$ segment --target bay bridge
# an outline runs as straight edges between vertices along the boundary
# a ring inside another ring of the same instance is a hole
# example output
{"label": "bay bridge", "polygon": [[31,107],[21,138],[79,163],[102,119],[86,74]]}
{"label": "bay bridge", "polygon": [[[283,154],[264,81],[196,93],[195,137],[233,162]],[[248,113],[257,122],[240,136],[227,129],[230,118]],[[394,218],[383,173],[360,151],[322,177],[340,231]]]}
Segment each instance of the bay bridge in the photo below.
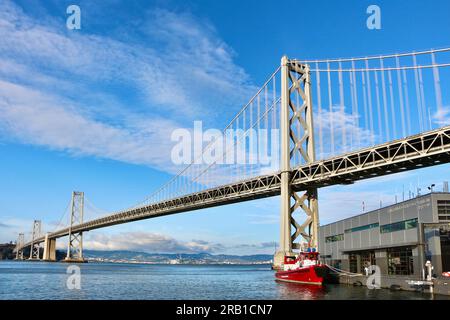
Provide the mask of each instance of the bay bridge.
{"label": "bay bridge", "polygon": [[[24,250],[30,248],[29,260],[40,260],[40,244],[44,245],[43,260],[56,261],[56,238],[68,237],[66,261],[83,262],[83,233],[105,227],[172,214],[280,195],[280,242],[273,264],[280,265],[286,256],[301,248],[301,241],[306,241],[310,247],[317,248],[319,219],[319,189],[327,186],[352,184],[360,180],[443,164],[450,162],[450,95],[447,89],[450,83],[450,47],[405,53],[342,59],[299,60],[282,57],[280,65],[249,101],[222,131],[235,130],[236,134],[231,143],[224,136],[213,139],[201,148],[193,161],[143,202],[130,208],[85,221],[84,214],[85,201],[84,192],[73,192],[70,205],[68,224],[52,232],[42,233],[40,220],[34,220],[31,238],[26,242],[24,233],[20,233],[16,247],[16,259],[24,259]],[[201,161],[205,154],[214,159],[210,162]],[[253,143],[255,135],[265,143]],[[217,146],[227,146],[218,153]]]}

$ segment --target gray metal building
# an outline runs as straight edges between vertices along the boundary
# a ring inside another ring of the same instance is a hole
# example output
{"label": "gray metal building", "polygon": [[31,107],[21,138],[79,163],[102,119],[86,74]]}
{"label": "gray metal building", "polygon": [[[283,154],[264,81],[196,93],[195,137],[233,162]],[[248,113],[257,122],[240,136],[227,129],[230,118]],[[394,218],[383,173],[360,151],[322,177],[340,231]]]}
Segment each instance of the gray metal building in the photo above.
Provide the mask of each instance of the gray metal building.
{"label": "gray metal building", "polygon": [[450,193],[434,192],[399,203],[319,227],[319,250],[322,260],[329,264],[341,269],[357,273],[364,273],[365,266],[374,265],[379,266],[382,274],[391,275],[405,275],[417,277],[422,277],[425,261],[430,260],[434,267],[434,273],[439,275],[444,271],[450,271]]}

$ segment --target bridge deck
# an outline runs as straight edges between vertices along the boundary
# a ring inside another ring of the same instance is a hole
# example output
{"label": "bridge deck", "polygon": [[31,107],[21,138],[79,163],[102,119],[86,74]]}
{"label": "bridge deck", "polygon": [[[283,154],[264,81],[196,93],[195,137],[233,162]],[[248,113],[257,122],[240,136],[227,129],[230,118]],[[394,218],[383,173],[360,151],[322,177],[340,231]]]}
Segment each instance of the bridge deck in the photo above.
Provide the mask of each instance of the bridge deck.
{"label": "bridge deck", "polygon": [[[369,148],[360,150],[295,168],[291,170],[292,184],[296,191],[306,190],[310,187],[324,187],[339,184],[350,184],[356,181],[450,162],[450,125],[443,128],[423,133]],[[140,207],[125,210],[108,216],[83,223],[72,228],[72,232],[87,231],[119,224],[166,215],[189,211],[278,195],[280,191],[280,172],[269,175],[261,176],[231,184],[225,185],[161,202]],[[64,228],[48,235],[52,239],[67,236],[70,228]],[[43,242],[46,237],[40,237],[35,243]],[[24,247],[32,245],[30,243],[26,243]]]}

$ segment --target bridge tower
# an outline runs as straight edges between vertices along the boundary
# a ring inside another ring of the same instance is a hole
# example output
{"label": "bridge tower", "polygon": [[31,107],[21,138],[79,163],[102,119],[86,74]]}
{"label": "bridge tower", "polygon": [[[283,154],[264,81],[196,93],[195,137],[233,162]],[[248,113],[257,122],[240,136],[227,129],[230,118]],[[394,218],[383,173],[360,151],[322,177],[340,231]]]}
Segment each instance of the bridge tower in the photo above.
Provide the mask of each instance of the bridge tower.
{"label": "bridge tower", "polygon": [[23,247],[25,243],[24,238],[24,233],[19,233],[18,239],[16,245],[16,260],[24,260],[24,255],[23,251],[24,249]]}
{"label": "bridge tower", "polygon": [[[310,69],[309,65],[299,63],[284,56],[281,60],[281,114],[280,119],[281,151],[280,164],[281,176],[280,247],[274,258],[274,267],[280,267],[286,255],[293,255],[293,249],[300,249],[300,235],[307,241],[310,247],[317,249],[318,227],[318,205],[317,188],[312,187],[300,193],[291,187],[291,165],[296,155],[304,165],[315,161],[314,135]],[[294,215],[298,210],[303,216],[304,222],[298,223]]]}
{"label": "bridge tower", "polygon": [[35,241],[40,237],[41,233],[41,221],[39,220],[34,220],[33,225],[32,234],[32,238],[30,250],[30,260],[40,260],[40,243]]}
{"label": "bridge tower", "polygon": [[71,214],[69,230],[67,255],[65,259],[66,262],[84,262],[83,255],[83,237],[82,232],[73,232],[73,227],[79,224],[83,224],[84,204],[84,192],[79,192],[75,191],[72,193],[71,208]]}

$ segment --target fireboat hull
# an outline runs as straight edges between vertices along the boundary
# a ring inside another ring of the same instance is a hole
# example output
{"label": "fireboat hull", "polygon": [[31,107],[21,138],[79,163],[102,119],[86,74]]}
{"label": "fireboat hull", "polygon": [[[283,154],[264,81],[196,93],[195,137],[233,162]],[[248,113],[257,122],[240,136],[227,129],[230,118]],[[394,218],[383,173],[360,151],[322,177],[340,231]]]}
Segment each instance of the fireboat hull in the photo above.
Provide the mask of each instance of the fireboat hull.
{"label": "fireboat hull", "polygon": [[322,265],[316,265],[314,266],[310,266],[293,270],[283,271],[279,271],[275,273],[276,280],[281,281],[287,282],[317,285],[321,286],[323,284],[327,271],[327,267]]}

